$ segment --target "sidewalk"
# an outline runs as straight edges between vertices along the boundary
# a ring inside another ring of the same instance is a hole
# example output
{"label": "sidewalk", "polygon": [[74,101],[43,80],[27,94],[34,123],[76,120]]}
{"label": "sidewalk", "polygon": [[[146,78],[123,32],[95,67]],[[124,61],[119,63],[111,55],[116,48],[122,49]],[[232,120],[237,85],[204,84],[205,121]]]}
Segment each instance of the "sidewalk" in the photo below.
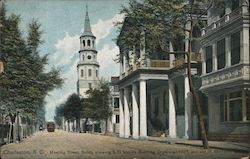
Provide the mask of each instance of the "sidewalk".
{"label": "sidewalk", "polygon": [[[209,147],[213,149],[217,149],[224,150],[232,151],[244,153],[250,153],[250,144],[248,143],[229,142],[227,141],[208,141]],[[196,140],[178,139],[170,139],[162,137],[149,137],[148,140],[151,141],[155,141],[170,144],[177,144],[190,146],[201,147],[203,146],[201,140]]]}

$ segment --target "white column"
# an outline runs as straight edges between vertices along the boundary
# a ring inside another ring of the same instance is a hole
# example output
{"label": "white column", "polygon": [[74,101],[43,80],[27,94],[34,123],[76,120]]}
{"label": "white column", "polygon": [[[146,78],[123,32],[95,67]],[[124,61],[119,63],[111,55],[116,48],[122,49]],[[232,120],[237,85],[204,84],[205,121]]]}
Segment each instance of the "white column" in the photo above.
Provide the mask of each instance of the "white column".
{"label": "white column", "polygon": [[146,104],[146,82],[145,80],[141,80],[140,83],[140,138],[143,139],[147,138],[147,119]]}
{"label": "white column", "polygon": [[[170,67],[174,67],[173,66],[174,63],[173,63],[175,59],[175,58],[174,54],[170,54]],[[171,41],[170,43],[169,41],[169,50],[170,52],[174,52],[173,46]]]}
{"label": "white column", "polygon": [[123,73],[125,73],[126,75],[127,71],[127,62],[126,53],[124,51],[123,58]]}
{"label": "white column", "polygon": [[119,111],[119,122],[120,120],[119,129],[120,129],[119,132],[119,137],[124,137],[124,110],[123,112],[124,106],[124,102],[123,98],[124,96],[124,92],[121,88],[120,92],[119,96],[120,94],[119,106],[120,104]]}
{"label": "white column", "polygon": [[241,47],[240,58],[241,58],[240,62],[243,63],[248,63],[249,65],[249,28],[245,27],[243,27],[243,29],[240,33],[241,42],[240,45],[241,43]]}
{"label": "white column", "polygon": [[[123,68],[123,60],[122,60],[122,57],[120,57],[120,79],[122,79],[122,75],[124,71],[124,68]],[[121,55],[120,55],[121,56]]]}
{"label": "white column", "polygon": [[128,102],[129,104],[129,90],[130,89],[126,88],[124,90],[124,136],[125,138],[129,138],[130,134],[130,118],[129,107]]}
{"label": "white column", "polygon": [[202,67],[202,75],[205,75],[206,73],[206,60],[205,55],[206,51],[205,53],[205,47],[201,49],[201,53]]}
{"label": "white column", "polygon": [[226,66],[224,67],[230,67],[231,65],[231,38],[228,34],[225,39],[225,43],[226,53]]}
{"label": "white column", "polygon": [[132,134],[134,139],[138,139],[139,135],[139,123],[138,116],[139,116],[138,112],[139,114],[138,109],[138,98],[137,87],[135,83],[132,86],[132,103],[133,119],[133,134]]}
{"label": "white column", "polygon": [[176,112],[174,102],[174,93],[173,84],[172,80],[169,80],[169,137],[172,138],[176,138]]}
{"label": "white column", "polygon": [[217,48],[216,43],[213,43],[212,46],[212,51],[213,63],[212,61],[213,65],[213,69],[211,70],[216,71],[217,69]]}
{"label": "white column", "polygon": [[189,83],[187,75],[184,79],[184,89],[185,93],[184,91],[185,101],[185,138],[190,139],[188,138],[192,137],[192,96],[189,89]]}

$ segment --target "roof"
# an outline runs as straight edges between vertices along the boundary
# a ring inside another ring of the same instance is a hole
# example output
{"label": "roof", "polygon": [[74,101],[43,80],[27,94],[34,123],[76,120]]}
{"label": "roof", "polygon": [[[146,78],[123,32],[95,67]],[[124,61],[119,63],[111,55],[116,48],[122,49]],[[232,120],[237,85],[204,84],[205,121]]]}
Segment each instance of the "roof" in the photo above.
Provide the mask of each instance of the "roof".
{"label": "roof", "polygon": [[88,13],[88,11],[86,11],[85,20],[84,27],[84,31],[82,35],[80,36],[94,36],[91,30],[90,21]]}

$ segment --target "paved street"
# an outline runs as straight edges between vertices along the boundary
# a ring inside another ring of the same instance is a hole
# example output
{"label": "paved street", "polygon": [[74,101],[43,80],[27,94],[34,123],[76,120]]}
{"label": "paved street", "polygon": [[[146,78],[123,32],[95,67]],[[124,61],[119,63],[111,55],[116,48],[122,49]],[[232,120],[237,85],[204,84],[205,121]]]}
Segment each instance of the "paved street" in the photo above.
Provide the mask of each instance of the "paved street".
{"label": "paved street", "polygon": [[164,158],[171,159],[208,158],[220,159],[224,158],[227,159],[232,158],[238,159],[243,156],[247,156],[246,154],[232,151],[228,151],[216,149],[204,150],[199,147],[175,144],[170,145],[165,143],[154,141],[141,141],[122,139],[114,137],[100,135],[90,134],[86,134],[70,133],[58,130],[53,133],[44,132],[40,132],[22,142],[18,144],[10,144],[6,145],[1,148],[1,157],[4,159],[37,159],[35,158],[43,159],[47,158],[52,159],[57,158],[72,159],[76,158],[83,159],[119,159],[153,159]]}

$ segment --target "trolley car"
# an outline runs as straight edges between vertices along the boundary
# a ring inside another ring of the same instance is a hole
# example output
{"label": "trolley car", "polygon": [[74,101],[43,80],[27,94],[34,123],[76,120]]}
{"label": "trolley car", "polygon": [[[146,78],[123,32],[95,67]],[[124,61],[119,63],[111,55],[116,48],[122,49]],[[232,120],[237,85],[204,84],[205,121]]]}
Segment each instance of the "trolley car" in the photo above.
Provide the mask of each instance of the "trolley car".
{"label": "trolley car", "polygon": [[53,122],[47,122],[47,131],[50,132],[54,132],[55,130],[55,123]]}

